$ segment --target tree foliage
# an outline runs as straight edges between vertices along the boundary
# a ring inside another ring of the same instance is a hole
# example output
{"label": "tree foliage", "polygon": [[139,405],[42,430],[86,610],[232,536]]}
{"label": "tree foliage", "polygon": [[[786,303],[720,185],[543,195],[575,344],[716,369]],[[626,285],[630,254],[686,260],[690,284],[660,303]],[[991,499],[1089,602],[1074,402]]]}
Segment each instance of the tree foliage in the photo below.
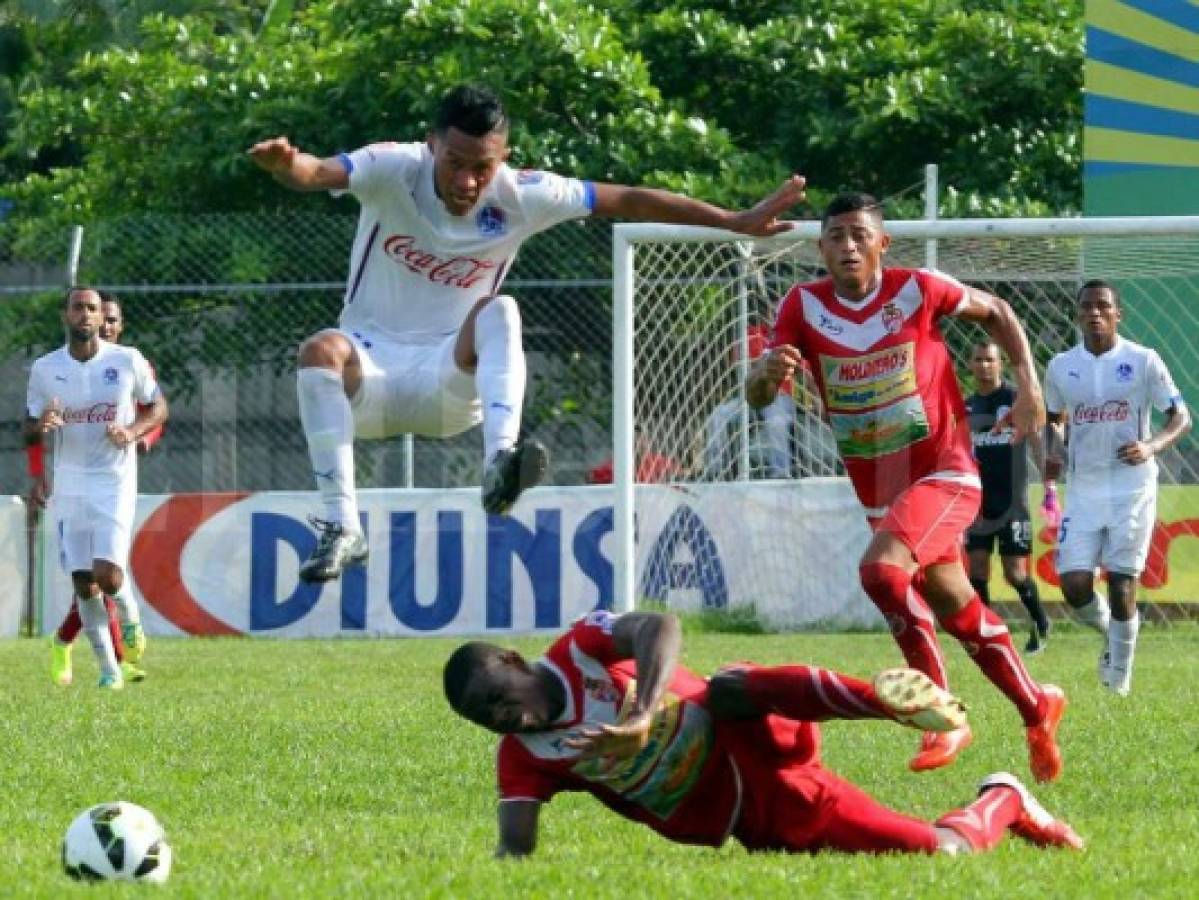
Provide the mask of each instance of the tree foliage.
{"label": "tree foliage", "polygon": [[953,186],[945,213],[1059,212],[1078,208],[1082,53],[1081,0],[876,0],[659,2],[616,0],[602,7],[565,0],[391,0],[353,5],[329,0],[291,4],[212,0],[199,15],[168,15],[195,3],[94,1],[89,6],[113,10],[107,31],[95,23],[73,48],[64,48],[61,23],[25,24],[18,34],[27,80],[7,138],[6,159],[51,160],[8,191],[28,215],[84,221],[123,211],[211,212],[295,203],[250,167],[243,152],[254,140],[280,132],[321,155],[380,139],[419,139],[435,98],[451,83],[467,79],[492,83],[504,93],[517,126],[513,145],[518,162],[608,180],[644,182],[686,190],[726,204],[748,203],[790,169],[804,172],[818,191],[857,185],[891,197],[918,183],[924,163],[941,163],[943,183]]}

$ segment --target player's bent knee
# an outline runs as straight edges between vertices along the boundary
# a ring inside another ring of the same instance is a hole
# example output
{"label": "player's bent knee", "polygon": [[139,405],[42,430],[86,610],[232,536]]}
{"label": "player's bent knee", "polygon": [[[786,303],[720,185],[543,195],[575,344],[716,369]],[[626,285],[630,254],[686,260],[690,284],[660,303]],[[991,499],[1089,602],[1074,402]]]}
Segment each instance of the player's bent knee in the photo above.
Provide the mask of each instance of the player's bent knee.
{"label": "player's bent knee", "polygon": [[513,331],[519,335],[521,324],[521,317],[518,305],[514,297],[507,295],[495,295],[482,303],[476,317],[476,328],[501,329]]}
{"label": "player's bent knee", "polygon": [[324,330],[308,337],[301,345],[297,355],[298,365],[302,368],[314,367],[330,369],[341,372],[353,356],[353,346],[345,336],[334,330]]}
{"label": "player's bent knee", "polygon": [[111,595],[118,593],[123,585],[123,571],[117,566],[110,563],[97,563],[94,568],[93,576],[96,583],[104,593]]}
{"label": "player's bent knee", "polygon": [[1085,605],[1091,601],[1094,591],[1093,576],[1089,573],[1062,573],[1060,577],[1060,584],[1063,597],[1071,606],[1076,607]]}

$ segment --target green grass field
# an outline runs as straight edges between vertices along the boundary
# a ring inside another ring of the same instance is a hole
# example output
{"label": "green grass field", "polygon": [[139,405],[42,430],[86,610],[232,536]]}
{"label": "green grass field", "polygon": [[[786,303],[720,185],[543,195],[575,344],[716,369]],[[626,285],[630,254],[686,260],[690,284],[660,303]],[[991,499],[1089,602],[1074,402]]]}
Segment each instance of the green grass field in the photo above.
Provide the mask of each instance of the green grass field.
{"label": "green grass field", "polygon": [[[1067,763],[1064,778],[1036,793],[1090,841],[1085,854],[1040,851],[1010,839],[993,854],[962,858],[749,855],[733,843],[718,851],[672,845],[646,829],[618,819],[588,796],[560,796],[543,812],[540,847],[532,861],[495,861],[493,737],[451,715],[440,696],[440,667],[454,641],[328,641],[152,640],[147,662],[151,678],[116,695],[98,692],[89,648],[78,645],[76,686],[56,689],[47,678],[48,649],[41,639],[0,642],[4,798],[0,805],[0,896],[122,896],[153,889],[134,886],[76,886],[59,871],[59,841],[72,816],[95,802],[123,798],[148,806],[164,822],[177,859],[164,895],[187,897],[794,897],[1194,897],[1199,879],[1199,697],[1199,629],[1188,625],[1143,632],[1133,696],[1125,702],[1100,691],[1094,672],[1097,637],[1063,628],[1031,666],[1036,677],[1064,685],[1072,700],[1061,733]],[[971,797],[981,775],[1006,768],[1027,779],[1026,753],[1018,717],[954,645],[949,651],[952,685],[970,704],[976,744],[950,769],[916,776],[905,770],[917,734],[882,722],[829,724],[825,729],[826,764],[899,809],[931,818]],[[737,635],[688,632],[684,662],[705,673],[726,661],[812,662],[863,675],[896,663],[897,653],[887,635]],[[535,655],[547,641],[526,638],[513,643]]]}

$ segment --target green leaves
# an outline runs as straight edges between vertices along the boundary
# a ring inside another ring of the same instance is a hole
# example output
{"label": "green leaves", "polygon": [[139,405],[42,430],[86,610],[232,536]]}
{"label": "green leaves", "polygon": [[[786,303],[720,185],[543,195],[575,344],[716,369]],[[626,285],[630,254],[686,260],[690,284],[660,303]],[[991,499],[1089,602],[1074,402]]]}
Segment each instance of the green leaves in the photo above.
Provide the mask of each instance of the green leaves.
{"label": "green leaves", "polygon": [[[20,77],[30,79],[8,136],[6,159],[24,159],[40,176],[9,190],[25,215],[68,219],[147,209],[187,212],[263,208],[296,203],[247,164],[243,150],[256,139],[280,132],[321,156],[379,139],[411,139],[423,135],[431,106],[446,87],[465,78],[495,84],[508,99],[514,122],[514,161],[598,179],[686,187],[727,205],[748,204],[790,170],[805,172],[817,198],[841,187],[863,187],[888,197],[912,188],[926,162],[940,162],[951,208],[1065,212],[1079,206],[1082,38],[1081,3],[913,0],[827,0],[818,11],[788,3],[614,1],[602,8],[560,0],[461,0],[451,4],[412,0],[359,4],[213,0],[202,15],[171,17],[183,4],[145,2],[115,7],[107,21],[96,3],[92,31],[72,45],[59,20],[7,25],[4,38],[27,60]],[[58,172],[41,163],[52,157],[66,162]],[[897,212],[918,212],[901,201]]]}

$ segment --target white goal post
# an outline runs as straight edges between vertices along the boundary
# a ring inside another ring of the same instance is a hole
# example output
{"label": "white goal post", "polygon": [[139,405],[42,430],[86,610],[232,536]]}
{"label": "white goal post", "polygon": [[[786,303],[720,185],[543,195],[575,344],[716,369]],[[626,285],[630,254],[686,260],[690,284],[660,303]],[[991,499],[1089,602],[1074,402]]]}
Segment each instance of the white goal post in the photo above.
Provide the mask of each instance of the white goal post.
{"label": "white goal post", "polygon": [[[744,406],[743,379],[781,298],[792,284],[823,275],[815,245],[820,223],[806,220],[784,236],[759,240],[716,230],[667,225],[621,224],[613,232],[614,603],[629,610],[646,598],[678,607],[751,605],[772,625],[783,627],[821,623],[870,624],[875,614],[857,586],[856,558],[869,536],[822,426],[809,412],[802,383],[780,400],[786,432]],[[1049,358],[1077,341],[1072,308],[1077,287],[1088,278],[1105,278],[1119,285],[1124,301],[1123,335],[1159,350],[1185,397],[1199,404],[1199,216],[1163,217],[888,221],[888,265],[936,268],[1008,300],[1027,329],[1041,372]],[[1199,601],[1199,542],[1180,541],[1155,565],[1160,584],[1150,584],[1149,599]],[[1199,485],[1199,443],[1192,434],[1162,460],[1162,485]],[[1199,487],[1164,493],[1158,521],[1193,522],[1199,535]],[[985,335],[973,326],[951,322],[945,336],[962,377],[971,343]],[[660,465],[645,466],[646,454],[654,454]],[[683,535],[664,541],[663,528]],[[1175,530],[1190,535],[1190,524]]]}

